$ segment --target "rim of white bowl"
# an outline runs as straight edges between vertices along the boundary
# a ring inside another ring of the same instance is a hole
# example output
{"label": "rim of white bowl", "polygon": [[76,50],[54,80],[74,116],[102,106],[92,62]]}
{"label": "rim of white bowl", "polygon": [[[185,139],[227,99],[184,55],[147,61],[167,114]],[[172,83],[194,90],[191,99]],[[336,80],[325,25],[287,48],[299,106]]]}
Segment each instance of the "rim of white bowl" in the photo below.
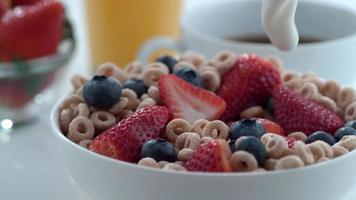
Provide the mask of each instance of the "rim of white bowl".
{"label": "rim of white bowl", "polygon": [[58,124],[58,113],[61,103],[67,96],[62,96],[55,104],[51,111],[50,117],[52,133],[55,135],[56,139],[59,139],[68,144],[75,149],[82,152],[94,157],[104,162],[110,162],[119,165],[123,165],[127,167],[131,167],[135,168],[139,170],[145,170],[154,172],[159,173],[166,173],[178,175],[200,176],[213,177],[229,177],[266,176],[271,176],[289,173],[299,173],[321,167],[333,164],[333,163],[341,161],[347,158],[356,154],[356,150],[350,152],[346,154],[336,158],[331,159],[327,161],[306,166],[299,168],[283,170],[268,171],[236,172],[203,172],[181,171],[177,171],[157,169],[138,165],[134,163],[127,162],[115,159],[96,153],[84,148],[77,144],[69,140],[60,130]]}

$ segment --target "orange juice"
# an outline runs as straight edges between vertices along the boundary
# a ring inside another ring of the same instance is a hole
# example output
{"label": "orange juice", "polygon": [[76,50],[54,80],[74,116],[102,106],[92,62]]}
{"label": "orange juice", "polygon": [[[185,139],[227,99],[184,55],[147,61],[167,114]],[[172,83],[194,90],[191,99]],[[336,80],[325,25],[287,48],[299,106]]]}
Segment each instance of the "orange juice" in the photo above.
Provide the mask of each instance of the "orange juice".
{"label": "orange juice", "polygon": [[122,67],[130,61],[134,60],[136,55],[142,44],[152,37],[159,36],[177,37],[179,33],[179,23],[181,7],[181,0],[86,0],[86,5],[91,53],[92,63],[95,66],[103,62],[109,61],[113,62]]}

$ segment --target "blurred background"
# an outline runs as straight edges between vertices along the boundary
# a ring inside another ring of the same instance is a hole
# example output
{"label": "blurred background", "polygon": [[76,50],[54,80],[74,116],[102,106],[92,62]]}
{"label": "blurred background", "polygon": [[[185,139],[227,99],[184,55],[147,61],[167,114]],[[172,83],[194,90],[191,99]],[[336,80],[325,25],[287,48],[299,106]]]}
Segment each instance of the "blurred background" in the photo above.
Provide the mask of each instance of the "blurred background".
{"label": "blurred background", "polygon": [[[62,0],[69,20],[72,24],[75,41],[75,46],[70,42],[54,57],[47,57],[25,65],[21,60],[16,60],[16,65],[0,63],[0,88],[2,92],[0,96],[0,127],[7,130],[0,131],[0,200],[41,199],[61,200],[65,199],[90,200],[86,193],[80,189],[61,167],[60,161],[55,157],[56,153],[53,149],[49,133],[49,125],[48,118],[50,109],[55,101],[70,91],[70,79],[72,75],[77,74],[89,75],[100,62],[111,61],[122,67],[135,58],[142,44],[152,37],[159,36],[165,36],[173,38],[179,38],[180,32],[180,21],[189,9],[199,6],[203,8],[208,3],[221,0],[116,0]],[[34,98],[27,101],[14,103],[13,99],[23,98],[14,95],[17,90],[16,95],[20,94],[17,81],[30,87]],[[38,119],[12,129],[13,123],[25,121],[32,118],[33,113],[37,115]],[[355,0],[314,0],[344,3],[348,6],[356,6]],[[39,65],[38,71],[28,70],[28,65]],[[40,108],[33,108],[32,104],[41,104]],[[0,45],[4,44],[1,39],[4,35],[0,35]],[[41,80],[36,87],[35,80]],[[5,46],[0,46],[0,55],[2,50]],[[50,86],[48,90],[44,90],[46,85]],[[58,78],[53,82],[55,73]],[[57,71],[58,66],[64,67]],[[42,93],[38,97],[37,93]]]}

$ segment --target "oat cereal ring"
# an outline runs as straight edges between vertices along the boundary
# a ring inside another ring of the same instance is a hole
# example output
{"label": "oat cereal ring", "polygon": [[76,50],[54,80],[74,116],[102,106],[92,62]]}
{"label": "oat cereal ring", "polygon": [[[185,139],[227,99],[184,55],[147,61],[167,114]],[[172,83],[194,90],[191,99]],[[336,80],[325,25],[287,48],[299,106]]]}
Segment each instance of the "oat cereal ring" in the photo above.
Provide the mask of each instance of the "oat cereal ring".
{"label": "oat cereal ring", "polygon": [[280,73],[284,71],[284,66],[282,60],[275,56],[270,56],[266,59],[273,64]]}
{"label": "oat cereal ring", "polygon": [[325,142],[319,140],[309,144],[307,144],[308,149],[309,148],[313,155],[315,160],[319,160],[320,158],[325,157],[332,158],[333,156],[333,151],[330,145]]}
{"label": "oat cereal ring", "polygon": [[187,148],[183,148],[183,149],[179,151],[177,155],[177,159],[180,161],[187,161],[194,151],[193,149]]}
{"label": "oat cereal ring", "polygon": [[66,134],[68,133],[68,129],[71,122],[73,118],[73,113],[72,109],[66,108],[67,109],[63,109],[60,113],[60,127],[62,132]]}
{"label": "oat cereal ring", "polygon": [[292,149],[288,148],[287,150],[286,148],[282,155],[283,158],[285,156],[296,155],[296,153],[294,149]]}
{"label": "oat cereal ring", "polygon": [[79,145],[86,149],[88,149],[90,144],[92,143],[92,140],[91,140],[85,139],[87,140],[83,140],[79,142]]}
{"label": "oat cereal ring", "polygon": [[356,101],[353,102],[347,106],[345,111],[344,116],[345,121],[349,121],[354,120],[356,119]]}
{"label": "oat cereal ring", "polygon": [[137,108],[136,110],[143,109],[141,108],[147,107],[156,106],[157,104],[155,100],[151,98],[147,98],[145,99],[141,102],[140,103]]}
{"label": "oat cereal ring", "polygon": [[345,148],[349,151],[353,151],[352,150],[356,149],[356,136],[350,135],[346,135],[348,136],[344,136],[336,145],[341,146]]}
{"label": "oat cereal ring", "polygon": [[302,85],[298,90],[300,94],[312,100],[318,101],[320,97],[320,94],[317,87],[314,83],[310,82],[306,82],[302,84]]}
{"label": "oat cereal ring", "polygon": [[78,143],[83,140],[90,139],[92,139],[94,136],[94,126],[92,121],[87,118],[81,117],[77,117],[70,123],[67,137],[72,141],[76,143]]}
{"label": "oat cereal ring", "polygon": [[83,86],[82,86],[74,92],[74,95],[78,96],[84,103],[83,90]]}
{"label": "oat cereal ring", "polygon": [[214,72],[220,77],[219,73],[218,73],[217,69],[210,65],[206,64],[204,64],[201,68],[200,67],[198,71],[201,75],[201,73],[206,71],[210,71]]}
{"label": "oat cereal ring", "polygon": [[192,132],[185,132],[177,136],[175,143],[175,147],[179,150],[186,148],[193,149],[193,150],[197,148],[200,144],[200,135],[196,133]]}
{"label": "oat cereal ring", "polygon": [[301,84],[301,80],[298,73],[293,71],[288,71],[282,74],[282,80],[285,85],[290,88],[293,89],[299,88]]}
{"label": "oat cereal ring", "polygon": [[208,143],[214,140],[213,138],[209,137],[201,137],[200,142],[200,144],[203,144]]}
{"label": "oat cereal ring", "polygon": [[115,115],[117,115],[127,107],[129,103],[129,99],[126,97],[120,97],[119,101],[110,108],[109,111],[110,112]]}
{"label": "oat cereal ring", "polygon": [[277,158],[275,159],[281,158],[284,154],[285,150],[288,149],[288,144],[286,140],[281,136],[277,135],[274,135],[276,136],[270,138],[270,141],[267,142],[265,146],[267,151],[268,156],[271,158]]}
{"label": "oat cereal ring", "polygon": [[337,112],[338,108],[335,102],[335,101],[328,97],[324,96],[320,96],[319,100],[318,101],[319,103],[331,111],[335,113]]}
{"label": "oat cereal ring", "polygon": [[153,86],[151,85],[157,86],[158,84],[159,79],[161,75],[168,74],[164,70],[156,68],[148,68],[144,70],[142,75],[142,79],[147,86]]}
{"label": "oat cereal ring", "polygon": [[[202,136],[206,136],[211,137],[215,139],[222,139],[226,140],[228,136],[229,127],[223,122],[219,120],[215,120],[210,122],[204,127],[202,134]],[[215,130],[215,134],[214,132]]]}
{"label": "oat cereal ring", "polygon": [[205,89],[209,90],[210,91],[216,91],[220,86],[221,79],[220,78],[219,74],[211,70],[212,71],[208,70],[201,72],[202,81]]}
{"label": "oat cereal ring", "polygon": [[180,171],[187,171],[184,167],[178,164],[174,163],[169,163],[167,164],[163,167],[163,170]]}
{"label": "oat cereal ring", "polygon": [[319,159],[315,162],[318,163],[324,162],[330,160],[330,158],[324,157]]}
{"label": "oat cereal ring", "polygon": [[186,61],[191,63],[197,68],[198,68],[203,65],[203,64],[205,61],[205,59],[203,55],[199,53],[191,51],[187,51],[181,55],[179,59],[179,61]]}
{"label": "oat cereal ring", "polygon": [[144,95],[143,93],[140,99],[142,101],[148,98],[152,98],[147,94],[145,93]]}
{"label": "oat cereal ring", "polygon": [[139,76],[142,72],[142,65],[137,61],[133,61],[135,62],[132,62],[126,65],[123,70],[124,70],[124,71],[130,79],[131,78],[138,78]]}
{"label": "oat cereal ring", "polygon": [[222,75],[229,71],[230,69],[236,61],[238,57],[234,52],[226,51],[222,51],[216,55],[212,61],[212,65],[216,68],[220,75]]}
{"label": "oat cereal ring", "polygon": [[160,168],[160,165],[153,159],[149,157],[148,157],[141,159],[138,163],[138,165],[149,167],[154,168]]}
{"label": "oat cereal ring", "polygon": [[303,82],[307,82],[314,83],[317,87],[319,91],[322,87],[323,83],[317,75],[311,72],[307,73],[306,73],[302,75],[301,74],[301,78]]}
{"label": "oat cereal ring", "polygon": [[344,87],[340,92],[337,99],[337,104],[340,108],[345,109],[346,109],[346,107],[354,101],[356,100],[356,93],[354,89],[350,87]]}
{"label": "oat cereal ring", "polygon": [[261,141],[264,145],[268,145],[266,144],[271,141],[273,138],[278,136],[278,135],[271,133],[267,133],[263,135],[262,134]]}
{"label": "oat cereal ring", "polygon": [[294,145],[294,149],[297,156],[299,156],[304,163],[306,165],[310,165],[314,163],[315,161],[314,156],[310,149],[306,146],[304,142],[298,141],[296,141]]}
{"label": "oat cereal ring", "polygon": [[176,71],[182,68],[189,68],[195,71],[198,69],[192,64],[192,63],[184,61],[182,61],[178,62],[173,68],[173,71]]}
{"label": "oat cereal ring", "polygon": [[257,169],[258,168],[258,164],[256,158],[251,154],[245,151],[237,151],[231,155],[230,165],[233,171],[236,172],[249,171],[253,171]]}
{"label": "oat cereal ring", "polygon": [[118,122],[126,118],[133,113],[135,113],[131,110],[125,109],[123,110],[117,115],[116,120]]}
{"label": "oat cereal ring", "polygon": [[257,172],[266,172],[267,170],[263,168],[260,167],[254,170],[252,171]]}
{"label": "oat cereal ring", "polygon": [[205,127],[209,122],[209,121],[204,119],[200,119],[196,121],[195,121],[192,126],[192,132],[198,133],[199,135],[203,136],[203,131]]}
{"label": "oat cereal ring", "polygon": [[161,101],[160,100],[159,88],[156,86],[150,86],[148,90],[148,96],[155,100],[157,102]]}
{"label": "oat cereal ring", "polygon": [[149,64],[145,67],[145,69],[150,68],[154,68],[159,69],[163,71],[164,71],[165,74],[169,74],[169,70],[167,66],[165,64],[158,62],[157,63],[153,63]]}
{"label": "oat cereal ring", "polygon": [[106,62],[99,65],[97,70],[96,74],[99,75],[110,77],[114,77],[116,79],[120,82],[120,84],[125,82],[128,78],[126,75],[126,73],[116,65],[115,64],[110,62]]}
{"label": "oat cereal ring", "polygon": [[74,91],[76,91],[80,88],[85,84],[87,80],[84,76],[80,75],[76,75],[72,76],[72,77],[70,81],[71,81],[72,88],[73,86]]}
{"label": "oat cereal ring", "polygon": [[277,159],[274,159],[270,158],[265,161],[263,166],[265,169],[270,171],[275,169],[275,166],[277,162]]}
{"label": "oat cereal ring", "polygon": [[139,100],[136,93],[133,90],[126,88],[122,90],[122,97],[126,97],[128,99],[128,103],[126,107],[126,109],[133,110],[135,110],[137,107],[139,103]]}
{"label": "oat cereal ring", "polygon": [[115,123],[116,125],[116,118],[112,113],[105,111],[95,111],[90,115],[90,119],[93,123],[96,130],[105,130],[111,128]]}
{"label": "oat cereal ring", "polygon": [[277,170],[290,169],[303,167],[304,165],[303,161],[297,156],[293,156],[287,156],[282,158],[278,160],[277,161],[275,166],[275,170]]}
{"label": "oat cereal ring", "polygon": [[324,95],[336,101],[339,93],[340,93],[342,87],[341,86],[337,81],[333,80],[327,80],[322,86],[320,92]]}
{"label": "oat cereal ring", "polygon": [[75,109],[74,107],[73,114],[73,118],[75,118],[79,116],[83,117],[88,118],[90,113],[89,106],[88,108],[87,104],[83,103],[80,103]]}
{"label": "oat cereal ring", "polygon": [[308,138],[307,137],[303,132],[295,132],[291,133],[287,136],[290,137],[296,140],[300,141],[304,141]]}
{"label": "oat cereal ring", "polygon": [[265,115],[264,110],[261,106],[253,106],[251,107],[246,109],[240,113],[240,118],[242,119],[246,119],[259,117],[263,117]]}
{"label": "oat cereal ring", "polygon": [[347,149],[342,146],[336,145],[332,146],[332,147],[334,158],[341,156],[349,152]]}
{"label": "oat cereal ring", "polygon": [[66,97],[61,104],[60,109],[61,110],[68,108],[73,109],[77,107],[80,103],[84,103],[83,99],[76,95],[71,95],[67,97]]}
{"label": "oat cereal ring", "polygon": [[176,142],[177,137],[181,134],[187,132],[188,132],[191,130],[191,126],[189,122],[183,119],[177,118],[178,119],[174,119],[167,124],[166,129],[166,135],[168,139],[172,142]]}

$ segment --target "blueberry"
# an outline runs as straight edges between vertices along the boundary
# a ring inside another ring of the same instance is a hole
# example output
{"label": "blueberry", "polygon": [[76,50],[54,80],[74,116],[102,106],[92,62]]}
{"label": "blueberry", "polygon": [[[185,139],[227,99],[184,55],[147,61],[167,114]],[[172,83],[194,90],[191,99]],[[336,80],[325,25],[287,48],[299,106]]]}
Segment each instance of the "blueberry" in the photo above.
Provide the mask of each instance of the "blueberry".
{"label": "blueberry", "polygon": [[273,98],[271,98],[268,100],[267,107],[267,111],[270,116],[274,117],[274,103]]}
{"label": "blueberry", "polygon": [[155,62],[160,62],[164,64],[168,67],[170,73],[173,73],[173,68],[177,63],[178,61],[174,58],[172,56],[166,55],[164,55],[155,60]]}
{"label": "blueberry", "polygon": [[141,98],[142,94],[147,93],[148,87],[142,80],[136,79],[131,79],[127,81],[123,84],[123,88],[127,88],[132,90],[136,93],[139,98],[140,96]]}
{"label": "blueberry", "polygon": [[230,140],[236,140],[242,136],[253,136],[259,138],[261,138],[262,135],[265,134],[265,130],[262,124],[258,122],[254,119],[243,119],[245,120],[241,120],[232,124],[229,130],[229,136]]}
{"label": "blueberry", "polygon": [[163,139],[154,139],[145,143],[142,148],[141,153],[141,157],[143,158],[148,157],[152,158],[158,162],[161,161],[175,162],[177,158],[176,159],[176,154],[174,146],[170,143]]}
{"label": "blueberry", "polygon": [[175,75],[183,79],[193,85],[198,87],[202,87],[203,85],[202,77],[194,70],[186,67],[184,67],[174,71],[174,73]]}
{"label": "blueberry", "polygon": [[354,121],[348,121],[345,125],[345,127],[351,127],[355,129],[356,129],[356,120],[352,120]]}
{"label": "blueberry", "polygon": [[344,127],[340,128],[336,131],[334,136],[336,141],[337,142],[341,140],[344,136],[349,135],[355,135],[356,137],[356,130],[354,128],[350,127]]}
{"label": "blueberry", "polygon": [[330,134],[326,132],[322,131],[318,131],[308,136],[308,137],[305,141],[306,144],[312,143],[319,140],[323,141],[327,143],[332,146],[332,145],[336,143],[335,138]]}
{"label": "blueberry", "polygon": [[103,76],[94,76],[93,78],[85,83],[83,90],[83,96],[86,103],[91,106],[98,108],[109,108],[115,104],[119,99],[121,96],[122,89],[120,85],[114,78]]}
{"label": "blueberry", "polygon": [[248,136],[240,141],[238,146],[237,147],[237,151],[245,151],[251,153],[255,157],[257,161],[260,166],[263,165],[263,164],[267,158],[267,152],[263,143],[257,138],[252,136]]}
{"label": "blueberry", "polygon": [[229,144],[231,152],[234,153],[235,152],[237,147],[235,143],[237,142],[233,140],[230,140],[228,144]]}

